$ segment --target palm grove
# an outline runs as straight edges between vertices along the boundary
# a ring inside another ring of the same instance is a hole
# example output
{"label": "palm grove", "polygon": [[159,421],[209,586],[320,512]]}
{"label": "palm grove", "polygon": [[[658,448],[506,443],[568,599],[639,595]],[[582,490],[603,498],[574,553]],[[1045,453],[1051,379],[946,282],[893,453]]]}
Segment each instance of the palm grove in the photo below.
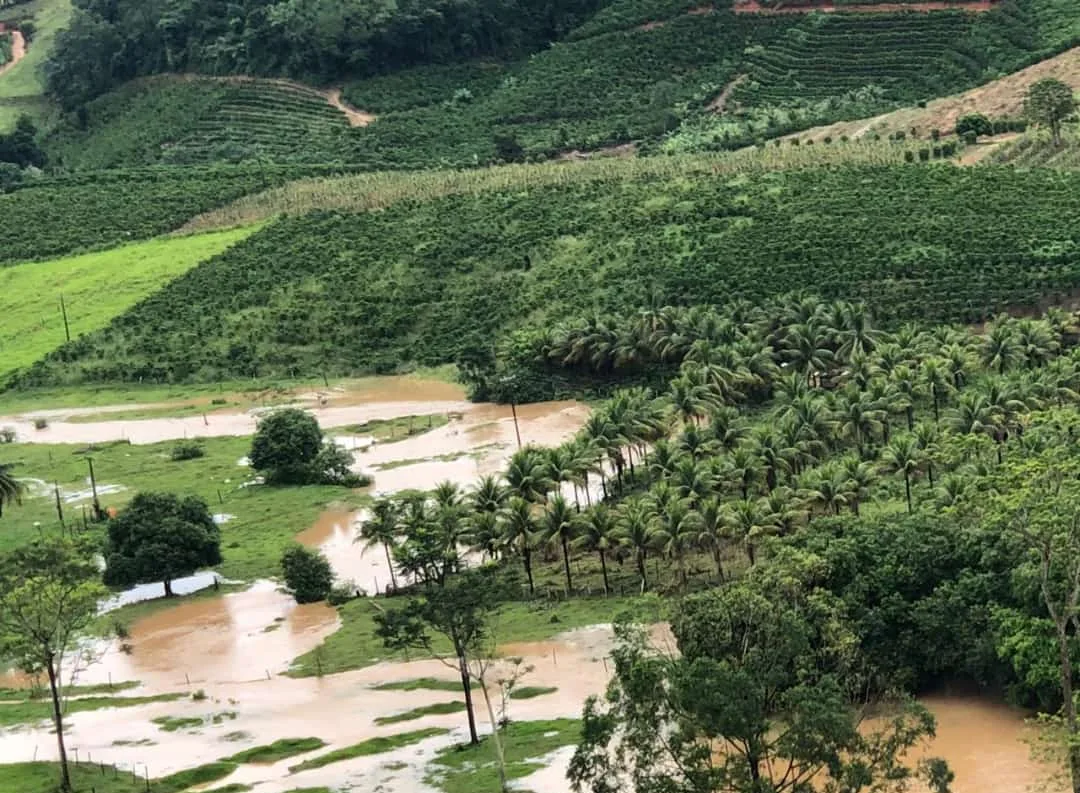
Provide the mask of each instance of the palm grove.
{"label": "palm grove", "polygon": [[[464,548],[494,562],[492,576],[509,575],[523,597],[655,591],[679,596],[670,607],[680,658],[659,654],[629,622],[620,627],[615,677],[605,699],[589,703],[571,777],[582,790],[802,791],[826,778],[829,791],[901,788],[917,769],[934,790],[947,790],[952,775],[943,763],[903,764],[907,751],[933,732],[933,718],[907,698],[945,681],[963,679],[996,690],[1060,723],[1064,766],[1080,786],[1080,762],[1066,750],[1078,730],[1071,698],[1078,569],[1071,514],[1080,516],[1074,483],[1080,471],[1071,441],[1080,430],[1078,330],[1064,311],[1038,319],[999,318],[983,332],[953,327],[876,329],[863,306],[794,295],[763,307],[669,308],[571,324],[512,339],[515,365],[629,383],[665,366],[674,375],[663,392],[629,384],[596,408],[578,434],[557,448],[522,447],[499,477],[484,477],[467,492],[448,482],[433,492],[378,500],[361,535],[394,558],[398,587],[430,604],[464,567]],[[892,716],[870,733],[858,725],[886,702]],[[770,630],[765,614],[783,616],[783,631]],[[1040,504],[1037,531],[1031,513],[1029,502]],[[1052,493],[1044,492],[1046,481],[1064,483]],[[712,750],[725,744],[722,764]]]}

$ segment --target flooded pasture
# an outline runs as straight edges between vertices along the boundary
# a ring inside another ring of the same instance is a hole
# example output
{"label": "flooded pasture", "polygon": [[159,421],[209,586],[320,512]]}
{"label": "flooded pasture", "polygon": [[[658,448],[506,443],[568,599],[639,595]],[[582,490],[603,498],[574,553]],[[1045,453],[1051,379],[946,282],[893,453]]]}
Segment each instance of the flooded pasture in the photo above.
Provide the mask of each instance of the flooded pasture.
{"label": "flooded pasture", "polygon": [[[362,757],[295,774],[287,770],[297,759],[269,765],[245,765],[211,787],[234,783],[252,785],[261,793],[278,793],[304,787],[407,793],[426,791],[425,766],[439,749],[464,739],[463,714],[432,715],[402,724],[378,726],[374,719],[436,702],[459,699],[452,691],[375,691],[375,685],[421,677],[455,680],[455,672],[436,660],[376,664],[365,669],[322,677],[295,679],[282,676],[294,658],[312,650],[340,626],[337,611],[323,604],[299,606],[273,582],[259,581],[241,591],[181,600],[133,622],[125,639],[101,643],[102,661],[79,673],[78,684],[140,680],[136,695],[203,692],[205,697],[78,713],[69,718],[68,745],[81,756],[159,777],[282,738],[319,737],[329,745],[312,756],[376,737],[424,727],[443,727],[451,732],[388,753]],[[373,476],[373,494],[430,488],[448,479],[467,489],[479,475],[499,472],[520,442],[553,446],[570,437],[588,417],[586,405],[564,402],[519,406],[516,425],[510,406],[469,404],[455,385],[389,377],[358,392],[296,394],[296,403],[310,409],[328,431],[378,419],[448,413],[450,421],[427,432],[391,442],[352,434],[327,433],[355,452],[355,468]],[[1024,717],[1010,708],[982,698],[941,696],[923,700],[938,718],[938,735],[923,753],[944,756],[957,774],[952,793],[1019,793],[1030,789],[1058,793],[1044,784],[1044,769],[1030,759]],[[509,717],[520,721],[580,716],[585,698],[603,691],[610,674],[611,630],[606,625],[565,633],[549,641],[505,645],[500,651],[533,667],[521,685],[557,688],[555,693],[509,703]],[[221,411],[181,418],[110,420],[108,414],[133,409],[129,404],[113,409],[52,411],[0,419],[0,426],[14,426],[20,441],[60,443],[104,442],[121,439],[146,443],[192,437],[252,434],[261,411]],[[339,580],[351,580],[368,593],[384,590],[391,577],[383,549],[353,542],[364,511],[328,510],[309,526],[296,526],[298,542],[325,552]],[[0,731],[0,763],[53,758],[57,749],[47,724]],[[547,766],[517,783],[535,793],[568,793],[565,771],[571,751],[563,749],[544,758]],[[201,718],[200,725],[165,733],[152,720],[165,717]],[[178,594],[214,584],[207,573],[173,584]],[[160,583],[123,594],[112,606],[154,594]],[[653,642],[671,646],[670,634],[657,628]],[[64,420],[97,412],[102,420],[73,422]],[[34,429],[34,417],[48,417],[48,427]],[[486,709],[478,707],[477,717],[488,730]]]}

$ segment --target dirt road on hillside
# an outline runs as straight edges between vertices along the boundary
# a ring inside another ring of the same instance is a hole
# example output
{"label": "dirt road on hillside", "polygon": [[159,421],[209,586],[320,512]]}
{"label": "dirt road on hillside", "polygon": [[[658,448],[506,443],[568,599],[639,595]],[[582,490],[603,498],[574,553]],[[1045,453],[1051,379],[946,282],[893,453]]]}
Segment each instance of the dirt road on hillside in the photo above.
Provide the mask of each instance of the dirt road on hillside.
{"label": "dirt road on hillside", "polygon": [[17,30],[13,30],[10,34],[12,39],[12,57],[10,61],[0,67],[0,76],[3,75],[21,61],[26,53],[26,43],[25,38],[21,32]]}

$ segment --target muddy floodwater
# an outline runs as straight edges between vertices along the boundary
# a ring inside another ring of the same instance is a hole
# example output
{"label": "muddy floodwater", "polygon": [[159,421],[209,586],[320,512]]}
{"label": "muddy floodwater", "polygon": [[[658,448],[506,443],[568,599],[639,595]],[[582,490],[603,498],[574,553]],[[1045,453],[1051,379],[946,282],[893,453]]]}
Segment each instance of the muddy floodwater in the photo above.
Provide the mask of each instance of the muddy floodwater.
{"label": "muddy floodwater", "polygon": [[[436,660],[376,664],[361,670],[319,678],[294,679],[282,676],[295,658],[313,649],[340,626],[337,611],[323,604],[299,606],[273,582],[260,580],[240,591],[177,602],[130,624],[128,638],[96,644],[102,660],[79,673],[77,684],[140,681],[136,695],[204,692],[204,697],[74,714],[69,720],[68,745],[72,753],[156,777],[283,738],[318,737],[329,743],[325,752],[370,738],[426,727],[445,727],[452,732],[406,748],[293,774],[287,769],[297,758],[270,765],[243,765],[230,777],[210,785],[247,784],[264,793],[311,787],[390,793],[426,793],[425,766],[438,750],[466,737],[460,712],[380,727],[374,719],[436,702],[460,699],[452,691],[374,691],[379,683],[422,677],[455,678],[455,673]],[[467,489],[479,475],[501,471],[520,442],[554,446],[572,436],[588,417],[588,407],[572,401],[519,406],[516,428],[510,407],[467,403],[459,386],[389,377],[356,391],[295,394],[296,404],[311,409],[331,437],[355,452],[355,468],[373,476],[372,494],[430,488],[448,479]],[[938,735],[920,756],[945,756],[956,774],[953,793],[1059,792],[1045,783],[1045,770],[1031,760],[1025,738],[1031,735],[1020,712],[980,697],[940,696],[923,700],[938,718]],[[532,669],[521,685],[555,687],[556,693],[510,703],[509,717],[520,721],[579,716],[586,697],[603,692],[609,676],[612,636],[608,625],[572,631],[545,642],[511,644],[500,648],[504,656],[520,656]],[[123,439],[142,444],[188,437],[252,434],[260,411],[223,411],[182,418],[113,421],[108,414],[133,409],[125,407],[50,411],[0,419],[0,427],[15,426],[20,441],[88,443]],[[391,577],[383,549],[353,542],[365,511],[328,510],[313,525],[296,527],[298,542],[325,552],[339,580],[350,580],[369,594],[384,590]],[[448,424],[393,443],[332,430],[371,420],[448,413]],[[56,746],[47,724],[0,731],[0,763],[55,758]],[[545,767],[519,782],[521,787],[539,793],[568,793],[565,771],[572,750],[563,749],[543,758]],[[201,725],[164,733],[152,720],[164,717],[199,718]],[[671,645],[670,634],[657,628],[653,642]],[[82,424],[65,419],[99,413],[101,419]],[[47,417],[49,427],[35,430],[33,416]],[[486,711],[480,706],[477,717],[488,730]],[[26,682],[11,676],[0,685]],[[193,579],[191,589],[207,584]]]}

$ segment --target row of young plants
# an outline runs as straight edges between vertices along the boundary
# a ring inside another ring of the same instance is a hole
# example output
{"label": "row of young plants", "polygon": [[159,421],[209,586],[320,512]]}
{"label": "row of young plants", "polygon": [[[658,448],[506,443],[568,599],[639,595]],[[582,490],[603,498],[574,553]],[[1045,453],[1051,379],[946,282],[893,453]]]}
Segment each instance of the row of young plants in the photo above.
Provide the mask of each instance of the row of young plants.
{"label": "row of young plants", "polygon": [[174,281],[99,332],[75,340],[15,378],[16,383],[221,380],[232,377],[342,374],[457,361],[484,371],[494,368],[496,343],[513,329],[548,326],[577,317],[619,315],[648,305],[756,303],[812,284],[826,298],[862,298],[887,326],[909,319],[978,322],[1011,305],[1034,303],[1080,284],[1080,254],[1071,240],[1080,216],[1080,191],[1074,174],[1010,169],[954,169],[916,163],[768,173],[735,178],[692,177],[580,182],[395,203],[376,213],[321,212],[284,218]]}
{"label": "row of young plants", "polygon": [[[395,590],[425,595],[426,601],[389,599],[377,621],[388,646],[430,647],[430,629],[450,634],[449,601],[461,605],[480,639],[501,598],[524,597],[552,585],[571,593],[622,590],[625,583],[680,596],[672,622],[682,660],[652,650],[641,633],[622,627],[608,697],[590,700],[571,776],[601,791],[613,772],[604,759],[626,724],[638,730],[621,757],[636,764],[636,791],[648,790],[645,777],[719,774],[709,747],[723,739],[761,740],[757,753],[725,752],[721,766],[734,775],[746,764],[767,776],[795,761],[814,768],[798,747],[768,738],[780,719],[789,725],[793,705],[767,696],[774,687],[825,687],[812,708],[834,711],[852,730],[828,730],[825,754],[863,751],[856,728],[868,700],[892,702],[959,680],[1043,711],[1055,748],[1067,750],[1079,728],[1069,709],[1055,716],[1073,692],[1068,659],[1076,653],[1074,624],[1061,609],[1080,594],[1080,496],[1075,438],[1080,431],[1080,329],[1074,316],[1057,311],[1040,320],[1000,318],[982,334],[967,329],[910,325],[888,334],[874,326],[864,306],[802,297],[768,308],[717,312],[693,306],[702,334],[692,342],[662,319],[682,312],[667,306],[639,319],[655,328],[651,355],[682,361],[672,382],[658,391],[622,389],[596,408],[578,435],[554,449],[524,447],[500,475],[484,477],[467,490],[447,482],[431,492],[377,501],[360,534],[371,545],[383,545],[396,564]],[[519,570],[517,592],[485,587],[486,602],[471,602],[458,585],[482,587],[484,571],[467,571],[457,548],[469,548],[507,574]],[[694,669],[706,676],[694,690],[756,719],[718,718],[682,696]],[[548,353],[576,360],[609,352],[580,335]],[[809,651],[838,632],[844,637],[839,669]],[[456,645],[464,679],[483,642]],[[932,732],[933,719],[916,707],[914,733]],[[650,768],[649,757],[672,754],[686,761]],[[925,770],[948,790],[947,767]],[[678,725],[679,742],[662,740]],[[753,792],[757,782],[726,788]]]}
{"label": "row of young plants", "polygon": [[172,168],[166,167],[95,172],[26,181],[12,193],[0,195],[0,210],[6,220],[4,240],[0,250],[0,265],[48,258],[145,239],[177,229],[192,217],[256,191],[273,187],[305,176],[340,173],[340,169],[317,166],[252,165],[244,166],[221,166]]}
{"label": "row of young plants", "polygon": [[330,105],[318,91],[271,81],[227,81],[208,79],[153,78],[134,82],[93,102],[50,132],[44,143],[52,164],[61,168],[96,169],[167,163],[188,164],[193,162],[266,159],[279,162],[335,162],[345,160],[350,143],[348,122],[343,113]]}

